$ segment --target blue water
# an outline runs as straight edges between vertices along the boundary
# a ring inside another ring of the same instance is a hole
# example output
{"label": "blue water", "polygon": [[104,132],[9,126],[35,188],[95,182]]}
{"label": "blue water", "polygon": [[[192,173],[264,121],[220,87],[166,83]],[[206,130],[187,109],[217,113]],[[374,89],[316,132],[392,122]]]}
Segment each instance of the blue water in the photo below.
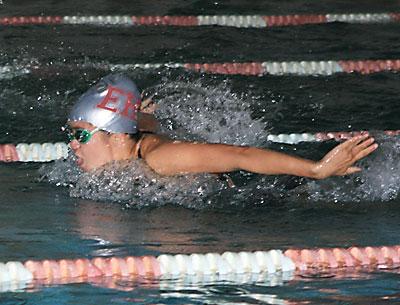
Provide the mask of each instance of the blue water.
{"label": "blue water", "polygon": [[[289,177],[266,177],[239,172],[230,175],[237,185],[236,189],[226,189],[214,177],[202,176],[167,179],[155,177],[141,164],[128,164],[125,171],[103,172],[85,175],[76,170],[71,160],[47,164],[0,164],[0,261],[54,258],[55,259],[99,256],[238,251],[317,247],[337,247],[399,244],[400,221],[399,212],[399,139],[383,137],[379,130],[399,128],[400,104],[398,100],[399,73],[380,73],[368,76],[354,74],[323,77],[266,76],[258,77],[207,75],[179,70],[155,69],[126,71],[159,105],[156,115],[162,122],[164,131],[173,137],[266,147],[317,159],[336,143],[288,145],[271,144],[266,141],[267,133],[374,129],[380,146],[374,155],[361,162],[363,172],[354,176],[320,181]],[[106,72],[94,69],[79,70],[69,68],[77,63],[211,62],[399,58],[399,24],[334,24],[264,29],[242,29],[218,27],[179,28],[175,27],[142,27],[42,26],[0,27],[0,65],[14,66],[39,63],[50,67],[24,76],[0,79],[0,141],[4,143],[64,141],[59,128],[64,124],[67,111],[77,97]],[[205,278],[155,281],[122,279],[107,279],[97,285],[81,283],[32,287],[0,293],[0,304],[367,304],[399,304],[398,271],[341,270],[313,277],[286,275],[267,277],[236,277],[215,281]],[[0,6],[0,16],[21,15],[123,14],[140,15],[173,14],[260,14],[389,12],[398,10],[398,1],[326,1],[322,2],[292,1],[203,1],[93,1],[86,3],[75,1],[4,1]],[[137,175],[141,183],[132,184]]]}

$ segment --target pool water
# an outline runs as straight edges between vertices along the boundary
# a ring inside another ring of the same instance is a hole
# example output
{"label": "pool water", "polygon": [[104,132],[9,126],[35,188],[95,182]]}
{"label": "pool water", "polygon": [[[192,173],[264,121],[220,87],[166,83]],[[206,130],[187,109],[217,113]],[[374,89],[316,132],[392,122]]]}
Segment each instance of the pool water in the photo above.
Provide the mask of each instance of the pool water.
{"label": "pool water", "polygon": [[[233,189],[211,175],[198,175],[168,179],[157,176],[139,161],[120,165],[112,164],[105,170],[83,175],[75,166],[72,158],[47,164],[0,164],[0,188],[2,211],[0,215],[0,247],[1,261],[33,259],[192,253],[322,247],[374,246],[399,244],[400,221],[399,194],[400,177],[399,138],[383,136],[382,129],[399,129],[400,105],[398,95],[399,73],[379,73],[370,75],[342,74],[331,76],[237,76],[214,75],[163,68],[150,70],[130,70],[125,72],[159,105],[156,114],[165,133],[174,138],[266,147],[318,160],[336,143],[305,143],[293,146],[268,143],[267,133],[372,130],[381,148],[359,164],[364,170],[356,175],[319,181],[292,177],[269,177],[239,172],[230,174],[236,185]],[[108,63],[280,61],[399,58],[398,24],[331,24],[255,29],[212,27],[142,27],[42,26],[0,27],[0,66],[39,64],[48,67],[23,76],[0,75],[0,139],[2,143],[65,141],[60,130],[69,108],[80,94],[107,72],[103,70],[70,68],[79,63]],[[390,270],[342,270],[310,275],[279,274],[271,276],[237,276],[229,278],[188,278],[171,280],[129,279],[108,279],[95,283],[78,283],[63,285],[40,285],[13,290],[0,286],[0,304],[369,304],[399,304],[398,269]],[[399,1],[325,1],[321,3],[309,3],[305,1],[259,1],[251,5],[246,1],[113,1],[97,0],[86,3],[74,1],[4,1],[0,6],[0,16],[41,15],[104,15],[108,14],[151,15],[258,14],[396,12]]]}

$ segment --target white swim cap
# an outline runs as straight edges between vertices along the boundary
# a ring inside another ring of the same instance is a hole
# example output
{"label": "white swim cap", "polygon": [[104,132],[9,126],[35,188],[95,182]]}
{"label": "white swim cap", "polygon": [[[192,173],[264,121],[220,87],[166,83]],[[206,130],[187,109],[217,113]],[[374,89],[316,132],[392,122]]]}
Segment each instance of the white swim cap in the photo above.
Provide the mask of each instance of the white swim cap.
{"label": "white swim cap", "polygon": [[73,107],[68,117],[68,121],[86,121],[103,130],[113,133],[124,133],[133,134],[137,133],[138,128],[137,123],[137,116],[141,103],[141,97],[138,89],[134,82],[127,77],[121,74],[111,74],[102,78],[97,84],[92,87],[80,97]]}

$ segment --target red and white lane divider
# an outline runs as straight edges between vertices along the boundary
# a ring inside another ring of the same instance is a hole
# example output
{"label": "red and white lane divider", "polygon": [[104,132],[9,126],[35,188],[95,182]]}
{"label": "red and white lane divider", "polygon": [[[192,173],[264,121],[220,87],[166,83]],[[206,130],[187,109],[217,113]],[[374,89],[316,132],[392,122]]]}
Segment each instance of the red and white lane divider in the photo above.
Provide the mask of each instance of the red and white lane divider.
{"label": "red and white lane divider", "polygon": [[185,254],[135,257],[115,257],[107,258],[99,257],[91,259],[69,259],[36,261],[30,260],[23,263],[14,261],[0,264],[0,285],[6,283],[13,283],[12,287],[21,282],[27,285],[36,281],[44,282],[48,285],[74,282],[78,279],[82,282],[92,282],[95,278],[110,277],[138,278],[143,277],[153,279],[171,279],[194,275],[200,275],[257,274],[265,273],[272,274],[285,272],[303,274],[309,272],[320,272],[329,270],[351,268],[355,269],[366,267],[376,269],[390,269],[398,268],[400,264],[400,246],[384,246],[378,247],[325,248],[315,249],[291,249],[284,251],[278,250],[247,252],[226,252],[222,254],[215,253],[183,255]]}
{"label": "red and white lane divider", "polygon": [[[312,134],[313,133],[294,133],[288,134],[268,135],[267,140],[275,143],[290,144],[297,144],[303,142],[320,142],[332,140],[338,141],[338,142],[346,140],[358,135],[369,134],[372,132],[366,131],[354,131],[352,132],[320,132]],[[382,132],[389,137],[395,137],[400,135],[400,130],[387,130]]]}
{"label": "red and white lane divider", "polygon": [[5,162],[46,162],[55,160],[63,158],[67,158],[69,149],[68,145],[65,143],[59,142],[57,143],[33,143],[29,144],[25,143],[20,143],[16,145],[12,144],[0,144],[0,161]]}
{"label": "red and white lane divider", "polygon": [[161,69],[182,69],[206,73],[230,75],[241,75],[252,76],[275,75],[279,76],[286,75],[309,76],[327,76],[339,73],[352,73],[369,74],[381,72],[395,72],[400,71],[400,59],[383,59],[379,60],[341,60],[335,61],[331,60],[325,61],[294,61],[272,62],[254,62],[236,63],[232,62],[220,63],[154,63],[132,64],[93,63],[75,64],[59,64],[55,63],[51,65],[6,65],[0,67],[0,79],[9,79],[29,74],[41,74],[64,69],[95,69],[109,71],[126,71],[138,69],[148,70]]}
{"label": "red and white lane divider", "polygon": [[0,66],[0,80],[3,79],[11,79],[15,77],[19,77],[31,73],[31,69],[27,67],[25,67],[18,65],[7,65],[3,66]]}
{"label": "red and white lane divider", "polygon": [[[68,144],[61,142],[55,143],[33,143],[29,144],[25,143],[20,143],[16,145],[12,144],[0,144],[0,162],[46,162],[64,158],[67,158],[69,149]],[[354,136],[371,133],[367,131],[358,131],[354,132],[330,132],[308,133],[300,133],[269,135],[267,136],[267,140],[274,143],[291,144],[298,144],[304,142],[320,142],[332,140],[339,141],[346,140]],[[393,137],[400,136],[400,130],[387,130],[382,132],[386,135]]]}
{"label": "red and white lane divider", "polygon": [[91,25],[104,26],[104,25],[135,26],[221,26],[245,28],[265,28],[279,26],[295,26],[309,24],[319,24],[336,22],[357,23],[379,23],[400,22],[400,13],[392,12],[394,13],[361,13],[339,14],[277,15],[263,16],[265,15],[210,15],[188,16],[141,16],[119,15],[114,15],[68,16],[20,16],[0,17],[0,26],[42,25],[70,24],[75,25]]}

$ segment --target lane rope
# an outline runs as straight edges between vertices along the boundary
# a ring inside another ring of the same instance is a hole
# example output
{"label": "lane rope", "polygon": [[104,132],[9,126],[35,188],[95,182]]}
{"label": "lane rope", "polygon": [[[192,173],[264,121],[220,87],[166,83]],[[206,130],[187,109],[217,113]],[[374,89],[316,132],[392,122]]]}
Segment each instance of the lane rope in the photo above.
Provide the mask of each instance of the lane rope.
{"label": "lane rope", "polygon": [[274,15],[209,15],[187,16],[141,16],[119,15],[101,15],[79,16],[8,16],[0,17],[0,26],[16,26],[39,25],[84,25],[107,26],[177,26],[181,27],[186,26],[219,26],[245,28],[266,28],[280,26],[296,26],[310,24],[323,24],[335,22],[354,23],[364,24],[369,23],[387,23],[400,22],[400,13],[394,12],[390,13],[358,13],[336,14],[314,14]]}
{"label": "lane rope", "polygon": [[[69,145],[60,141],[56,143],[20,143],[15,145],[13,144],[0,144],[0,162],[47,162],[68,157]],[[302,133],[280,134],[275,135],[271,134],[267,136],[267,140],[274,143],[289,144],[293,145],[305,142],[321,142],[333,140],[338,142],[349,139],[354,136],[365,134],[372,134],[368,131],[354,131],[352,132],[329,132],[307,133]],[[396,137],[400,135],[400,130],[387,130],[382,133],[391,137]]]}
{"label": "lane rope", "polygon": [[67,69],[75,70],[78,69],[93,69],[109,71],[120,72],[138,69],[146,70],[167,69],[182,69],[204,73],[231,75],[237,75],[256,76],[271,75],[282,76],[286,75],[309,76],[328,76],[340,73],[358,73],[365,75],[381,72],[396,72],[400,71],[400,59],[380,59],[372,60],[366,59],[364,60],[349,60],[305,61],[286,61],[278,62],[274,61],[258,62],[245,62],[239,63],[235,62],[217,63],[147,63],[125,64],[99,63],[68,64],[60,63],[53,63],[50,65],[29,64],[25,65],[21,64],[0,66],[0,79],[10,79],[29,74],[37,74],[41,75]]}
{"label": "lane rope", "polygon": [[213,253],[200,254],[196,253],[188,255],[184,254],[134,257],[98,257],[91,259],[85,258],[35,261],[31,260],[24,262],[13,261],[5,263],[0,263],[0,286],[6,283],[15,283],[6,287],[21,286],[16,284],[28,285],[35,281],[44,282],[48,285],[55,284],[65,284],[74,282],[78,279],[82,282],[91,282],[103,277],[136,278],[145,277],[149,279],[174,279],[187,276],[200,276],[239,274],[275,274],[289,273],[300,274],[322,272],[337,269],[351,268],[358,270],[367,268],[376,270],[383,269],[394,269],[399,267],[400,261],[400,246],[382,246],[377,247],[324,248],[312,249],[299,249],[259,251],[251,252],[224,252],[223,254]]}
{"label": "lane rope", "polygon": [[68,144],[61,142],[55,143],[33,143],[29,144],[25,143],[20,143],[16,145],[12,144],[0,144],[0,161],[5,162],[47,162],[52,161],[63,158],[67,158],[69,149]]}

